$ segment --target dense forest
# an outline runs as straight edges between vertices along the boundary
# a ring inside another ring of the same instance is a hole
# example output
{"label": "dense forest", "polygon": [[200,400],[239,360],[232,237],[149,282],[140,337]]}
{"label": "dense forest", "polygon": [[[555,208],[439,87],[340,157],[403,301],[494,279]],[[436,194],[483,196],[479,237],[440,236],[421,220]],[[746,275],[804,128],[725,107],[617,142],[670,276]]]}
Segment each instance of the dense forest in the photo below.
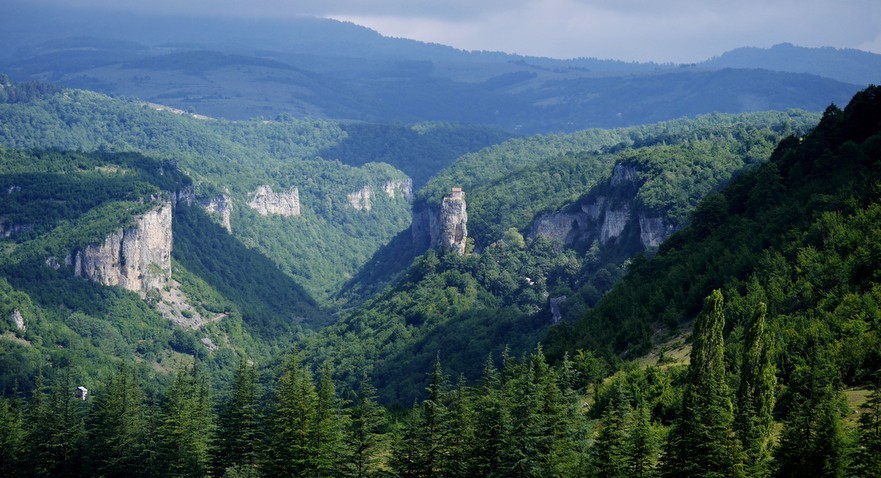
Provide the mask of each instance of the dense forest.
{"label": "dense forest", "polygon": [[228,20],[13,6],[0,20],[0,286],[0,476],[703,477],[881,477],[881,87],[863,85],[876,81],[881,54],[826,48],[742,48],[690,65],[528,57],[495,52],[470,52],[383,35],[351,23],[318,18]]}

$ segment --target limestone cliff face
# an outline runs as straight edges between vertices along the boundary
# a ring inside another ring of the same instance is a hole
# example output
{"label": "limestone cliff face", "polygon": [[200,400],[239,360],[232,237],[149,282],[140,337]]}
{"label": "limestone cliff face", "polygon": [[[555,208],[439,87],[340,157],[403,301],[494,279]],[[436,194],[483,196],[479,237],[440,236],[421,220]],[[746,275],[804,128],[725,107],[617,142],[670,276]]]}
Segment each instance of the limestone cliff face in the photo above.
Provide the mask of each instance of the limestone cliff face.
{"label": "limestone cliff face", "polygon": [[541,235],[558,240],[567,245],[597,241],[605,247],[636,237],[643,248],[654,248],[679,228],[671,223],[663,216],[642,211],[636,203],[636,196],[641,185],[638,172],[634,167],[618,163],[614,168],[609,180],[581,202],[557,212],[539,216],[534,222],[530,231],[529,236]]}
{"label": "limestone cliff face", "polygon": [[435,247],[447,251],[454,251],[459,254],[464,254],[467,237],[467,209],[464,192],[455,188],[452,193],[444,197],[439,208],[423,206],[414,211],[411,227],[411,234],[415,248],[419,251]]}
{"label": "limestone cliff face", "polygon": [[252,194],[249,206],[254,209],[261,215],[279,215],[289,217],[300,215],[300,206],[299,193],[297,188],[293,187],[287,192],[274,193],[269,185],[262,185]]}
{"label": "limestone cliff face", "polygon": [[230,219],[233,206],[232,199],[228,194],[224,193],[199,200],[199,204],[210,213],[220,215],[222,225],[227,231],[231,233],[231,224]]}
{"label": "limestone cliff face", "polygon": [[467,236],[467,214],[465,198],[465,194],[460,190],[454,190],[451,194],[444,197],[438,216],[436,232],[432,237],[432,246],[437,246],[442,249],[456,252],[460,255],[464,255]]}
{"label": "limestone cliff face", "polygon": [[67,261],[73,267],[75,276],[84,277],[108,286],[120,286],[144,296],[150,291],[163,288],[171,277],[172,229],[172,206],[170,201],[165,201],[153,209],[135,218],[134,226],[114,231],[100,244],[92,244],[81,249],[73,250]]}
{"label": "limestone cliff face", "polygon": [[365,185],[359,190],[348,194],[347,199],[350,205],[356,210],[361,211],[361,210],[370,211],[372,206],[371,203],[371,199],[373,194],[373,190],[369,185]]}
{"label": "limestone cliff face", "polygon": [[390,180],[385,183],[383,189],[389,198],[394,199],[400,197],[408,201],[412,200],[413,196],[412,189],[412,180],[409,178],[401,180]]}

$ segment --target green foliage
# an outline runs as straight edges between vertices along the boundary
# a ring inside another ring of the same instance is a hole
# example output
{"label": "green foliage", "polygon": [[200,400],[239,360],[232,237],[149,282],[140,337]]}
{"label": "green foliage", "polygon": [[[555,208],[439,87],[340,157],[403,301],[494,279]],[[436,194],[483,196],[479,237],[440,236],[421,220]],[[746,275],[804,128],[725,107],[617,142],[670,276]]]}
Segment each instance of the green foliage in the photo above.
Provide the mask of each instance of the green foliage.
{"label": "green foliage", "polygon": [[156,461],[157,468],[156,473],[165,476],[204,476],[208,469],[210,439],[213,426],[213,421],[208,383],[204,375],[199,370],[197,366],[177,371],[158,417],[157,440],[157,448],[161,460]]}
{"label": "green foliage", "polygon": [[725,320],[723,312],[723,298],[720,290],[715,290],[707,297],[703,310],[695,323],[688,375],[682,401],[682,411],[671,432],[662,469],[664,476],[741,476],[742,472],[738,444],[732,434],[733,417],[724,359],[723,331]]}
{"label": "green foliage", "polygon": [[781,435],[779,445],[775,451],[776,476],[812,476],[837,477],[844,476],[846,464],[846,439],[843,428],[843,416],[847,409],[836,375],[835,365],[820,329],[811,340],[810,348],[811,354],[806,357],[807,363],[797,368],[793,373],[787,390],[788,412]]}
{"label": "green foliage", "polygon": [[771,339],[765,325],[767,306],[760,301],[747,326],[740,368],[740,382],[737,392],[734,427],[744,452],[744,466],[748,476],[769,476],[770,444],[773,423],[773,414],[777,384],[776,371],[773,360]]}

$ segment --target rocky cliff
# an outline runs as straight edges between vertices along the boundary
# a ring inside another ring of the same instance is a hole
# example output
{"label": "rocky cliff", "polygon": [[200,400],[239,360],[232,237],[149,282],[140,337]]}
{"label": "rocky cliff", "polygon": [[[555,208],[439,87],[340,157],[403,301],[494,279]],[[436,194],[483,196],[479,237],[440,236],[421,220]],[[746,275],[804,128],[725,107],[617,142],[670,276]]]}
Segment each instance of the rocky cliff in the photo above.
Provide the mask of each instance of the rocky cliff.
{"label": "rocky cliff", "polygon": [[464,192],[455,187],[451,193],[444,197],[439,207],[424,205],[417,209],[414,213],[411,229],[412,239],[417,250],[423,250],[436,247],[445,251],[454,251],[461,255],[465,253],[467,234],[467,210]]}
{"label": "rocky cliff", "polygon": [[409,178],[399,180],[390,180],[385,183],[383,189],[389,198],[394,199],[400,197],[408,201],[412,200],[413,196],[412,187],[412,180]]}
{"label": "rocky cliff", "polygon": [[172,206],[170,201],[163,201],[157,207],[135,218],[133,226],[115,231],[105,238],[103,243],[89,245],[71,252],[66,262],[73,267],[75,276],[84,277],[108,286],[119,286],[138,293],[143,297],[150,291],[161,289],[167,284],[171,275],[172,231]]}
{"label": "rocky cliff", "polygon": [[365,185],[359,190],[348,194],[347,199],[349,203],[354,209],[359,210],[370,211],[372,206],[371,203],[371,199],[373,194],[373,190],[369,185]]}
{"label": "rocky cliff", "polygon": [[274,193],[269,185],[261,185],[251,196],[251,200],[248,205],[254,209],[261,215],[279,215],[288,217],[300,215],[300,207],[299,192],[297,188],[293,187],[287,192]]}
{"label": "rocky cliff", "polygon": [[229,232],[232,233],[230,218],[233,205],[231,197],[227,193],[223,193],[198,200],[200,206],[210,213],[215,214],[220,216],[222,226]]}
{"label": "rocky cliff", "polygon": [[597,240],[602,246],[621,245],[628,241],[635,240],[641,248],[655,248],[680,227],[662,215],[644,210],[637,202],[636,197],[642,183],[639,177],[639,172],[632,166],[618,163],[614,168],[610,179],[596,188],[582,200],[557,212],[541,215],[535,220],[529,233],[530,236],[541,235],[559,240],[569,247],[578,243],[589,244]]}

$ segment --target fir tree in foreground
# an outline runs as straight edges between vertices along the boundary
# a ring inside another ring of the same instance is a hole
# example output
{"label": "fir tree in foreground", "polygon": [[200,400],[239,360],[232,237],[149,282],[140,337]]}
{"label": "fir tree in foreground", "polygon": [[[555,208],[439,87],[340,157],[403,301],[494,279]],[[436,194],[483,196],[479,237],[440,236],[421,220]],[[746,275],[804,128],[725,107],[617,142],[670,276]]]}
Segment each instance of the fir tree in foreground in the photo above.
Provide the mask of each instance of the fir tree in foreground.
{"label": "fir tree in foreground", "polygon": [[681,413],[671,432],[662,469],[664,477],[734,477],[742,475],[738,444],[732,433],[733,414],[725,370],[723,332],[724,327],[723,300],[721,291],[715,289],[706,299],[704,307],[697,319],[694,328],[688,378],[684,392]]}
{"label": "fir tree in foreground", "polygon": [[843,476],[846,456],[846,444],[842,418],[848,409],[845,400],[839,389],[838,372],[828,346],[826,334],[815,330],[804,365],[797,367],[789,383],[790,403],[789,415],[785,419],[780,442],[775,454],[778,477],[808,476],[820,478]]}
{"label": "fir tree in foreground", "polygon": [[765,326],[767,307],[764,303],[758,303],[746,329],[745,344],[741,361],[741,374],[739,387],[737,393],[737,404],[734,422],[735,429],[744,451],[744,463],[747,476],[754,477],[764,477],[770,473],[770,441],[773,424],[773,411],[775,402],[776,370],[772,360],[770,338]]}
{"label": "fir tree in foreground", "polygon": [[859,420],[859,427],[857,431],[857,438],[852,465],[853,476],[881,476],[881,370],[874,377],[870,394],[867,401],[860,408],[861,414]]}

